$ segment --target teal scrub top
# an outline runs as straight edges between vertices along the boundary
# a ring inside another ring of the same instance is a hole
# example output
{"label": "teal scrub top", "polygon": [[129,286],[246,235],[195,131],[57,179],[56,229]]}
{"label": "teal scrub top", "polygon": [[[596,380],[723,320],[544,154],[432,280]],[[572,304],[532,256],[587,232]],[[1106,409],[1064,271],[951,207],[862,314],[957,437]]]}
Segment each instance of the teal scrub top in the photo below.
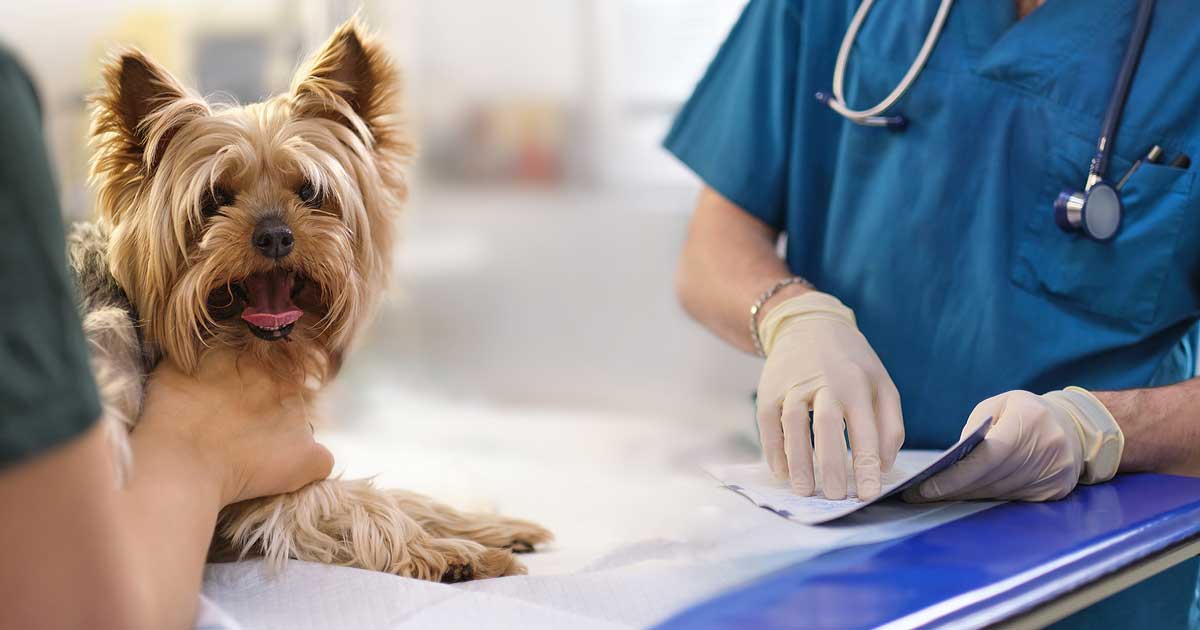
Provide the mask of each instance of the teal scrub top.
{"label": "teal scrub top", "polygon": [[[1051,206],[1061,188],[1082,188],[1114,80],[1125,52],[1137,3],[1129,0],[1052,0],[1019,21],[1012,0],[957,0],[932,55],[909,91],[890,111],[908,118],[905,131],[857,126],[816,101],[814,92],[830,89],[837,51],[856,6],[856,0],[752,0],[680,113],[664,145],[714,190],[786,236],[790,270],[846,302],[901,393],[908,448],[938,448],[954,443],[973,406],[991,396],[1017,388],[1041,393],[1074,384],[1099,391],[1174,383],[1195,376],[1200,287],[1200,188],[1192,169],[1144,163],[1123,188],[1124,222],[1115,240],[1104,244],[1058,229]],[[1159,0],[1123,116],[1107,178],[1114,181],[1154,144],[1164,147],[1167,161],[1184,152],[1200,163],[1200,11],[1192,0]],[[854,44],[844,79],[849,107],[862,110],[879,102],[900,82],[926,36],[939,2],[876,2]],[[1195,571],[1188,578],[1146,595],[1127,612],[1112,611],[1106,622],[1148,623],[1158,618],[1135,616],[1158,605],[1185,615]]]}

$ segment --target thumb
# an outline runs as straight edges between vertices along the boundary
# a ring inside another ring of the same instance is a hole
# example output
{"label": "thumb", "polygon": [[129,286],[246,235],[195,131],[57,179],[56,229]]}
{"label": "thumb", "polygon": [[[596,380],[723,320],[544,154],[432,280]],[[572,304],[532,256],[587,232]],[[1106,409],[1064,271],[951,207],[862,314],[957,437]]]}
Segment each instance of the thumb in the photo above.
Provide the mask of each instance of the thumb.
{"label": "thumb", "polygon": [[[1003,453],[994,452],[1000,450],[997,444],[990,442],[986,439],[964,458],[918,485],[905,491],[902,496],[905,501],[916,503],[939,501],[969,487],[978,481],[1004,459]],[[983,423],[990,421],[994,428],[989,429],[988,436],[995,430],[995,420],[1003,413],[1004,403],[1003,396],[997,396],[978,404],[969,417],[962,432],[962,437],[971,434]]]}
{"label": "thumb", "polygon": [[321,443],[314,441],[307,457],[304,458],[304,463],[300,470],[301,478],[296,486],[296,490],[312,482],[328,478],[332,471],[334,463],[334,457],[331,451]]}
{"label": "thumb", "polygon": [[971,413],[960,435],[960,440],[972,434],[985,422],[991,422],[994,424],[1003,412],[1006,405],[1006,395],[1001,394],[988,399],[978,404]]}

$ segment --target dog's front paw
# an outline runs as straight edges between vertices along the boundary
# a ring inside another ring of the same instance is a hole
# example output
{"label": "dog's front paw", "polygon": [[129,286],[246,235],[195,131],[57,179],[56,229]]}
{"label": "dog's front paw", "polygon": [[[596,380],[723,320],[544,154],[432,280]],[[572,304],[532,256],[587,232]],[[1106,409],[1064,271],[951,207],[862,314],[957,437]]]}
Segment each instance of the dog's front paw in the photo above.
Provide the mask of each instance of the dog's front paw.
{"label": "dog's front paw", "polygon": [[530,521],[489,513],[460,511],[419,494],[401,490],[390,490],[392,497],[406,512],[411,515],[432,535],[438,538],[471,540],[484,546],[509,550],[515,553],[525,553],[534,551],[536,547],[553,539],[553,534],[545,528]]}
{"label": "dog's front paw", "polygon": [[502,525],[503,533],[508,542],[499,546],[509,549],[514,553],[532,553],[537,546],[553,540],[554,536],[552,532],[534,523],[518,519],[507,519]]}
{"label": "dog's front paw", "polygon": [[440,576],[443,583],[455,583],[479,579],[524,574],[528,571],[513,555],[511,550],[485,547],[473,541],[461,539],[433,539],[430,544],[430,551],[440,556],[446,567]]}
{"label": "dog's front paw", "polygon": [[468,564],[451,564],[443,574],[440,581],[449,584],[464,582],[474,579],[474,569],[472,565]]}
{"label": "dog's front paw", "polygon": [[535,551],[536,547],[554,539],[552,532],[530,521],[496,515],[489,515],[478,519],[473,530],[466,536],[486,546],[510,550],[514,553],[529,553]]}

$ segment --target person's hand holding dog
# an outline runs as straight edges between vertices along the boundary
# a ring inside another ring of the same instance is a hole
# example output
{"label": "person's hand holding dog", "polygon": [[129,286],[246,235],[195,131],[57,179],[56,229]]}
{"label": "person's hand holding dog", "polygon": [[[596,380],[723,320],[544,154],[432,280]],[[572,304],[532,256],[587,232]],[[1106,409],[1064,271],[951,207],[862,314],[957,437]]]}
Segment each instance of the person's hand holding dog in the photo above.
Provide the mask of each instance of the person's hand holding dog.
{"label": "person's hand holding dog", "polygon": [[[134,441],[157,440],[173,447],[158,452],[193,454],[198,474],[211,481],[222,505],[293,491],[311,482],[328,477],[333,466],[333,455],[314,439],[305,401],[298,392],[283,390],[266,366],[248,357],[223,350],[207,352],[194,375],[184,374],[171,360],[164,360],[150,376],[142,419],[131,434]],[[137,475],[137,461],[132,472]]]}

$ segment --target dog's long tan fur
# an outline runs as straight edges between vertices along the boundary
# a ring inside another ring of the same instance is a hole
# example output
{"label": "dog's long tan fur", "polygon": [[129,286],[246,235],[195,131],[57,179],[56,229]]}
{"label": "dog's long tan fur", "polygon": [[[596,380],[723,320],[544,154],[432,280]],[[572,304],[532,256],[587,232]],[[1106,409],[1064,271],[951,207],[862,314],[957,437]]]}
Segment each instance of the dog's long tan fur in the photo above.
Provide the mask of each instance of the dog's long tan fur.
{"label": "dog's long tan fur", "polygon": [[[406,196],[404,170],[414,152],[400,113],[400,79],[382,48],[353,20],[342,26],[297,74],[289,93],[243,107],[209,105],[141,52],[132,49],[117,56],[105,67],[105,89],[93,100],[92,179],[97,195],[97,220],[74,227],[69,249],[80,295],[83,318],[104,403],[104,418],[123,469],[136,471],[136,461],[128,461],[127,433],[137,423],[147,374],[164,357],[191,371],[210,347],[230,347],[276,366],[278,380],[311,397],[336,373],[341,358],[386,285],[393,248],[394,220]],[[326,480],[291,494],[240,503],[223,511],[214,538],[214,558],[265,555],[275,567],[292,558],[384,571],[423,579],[459,580],[524,572],[512,554],[549,539],[549,532],[530,522],[491,515],[462,513],[414,493],[376,488],[368,481]],[[294,297],[305,313],[285,340],[267,341],[257,338],[236,315],[238,283],[246,277],[276,270],[306,279]],[[276,261],[259,254],[250,243],[256,224],[265,216],[281,217],[295,234],[294,252]],[[307,184],[320,201],[305,202],[296,191]]]}

